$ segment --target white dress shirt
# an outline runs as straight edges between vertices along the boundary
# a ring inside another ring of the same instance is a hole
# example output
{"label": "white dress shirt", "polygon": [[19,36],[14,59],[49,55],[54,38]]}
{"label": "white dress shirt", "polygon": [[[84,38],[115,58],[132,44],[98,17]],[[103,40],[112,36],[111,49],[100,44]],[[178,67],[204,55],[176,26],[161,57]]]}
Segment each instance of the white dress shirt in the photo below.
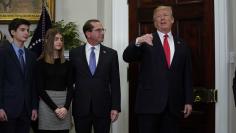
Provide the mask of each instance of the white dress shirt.
{"label": "white dress shirt", "polygon": [[[170,49],[170,55],[171,53],[170,58],[170,65],[172,62],[175,50],[174,41],[173,36],[171,32],[170,32],[166,34],[168,35],[168,41]],[[159,31],[157,31],[158,34],[160,38],[162,45],[163,47],[164,37],[165,34]]]}
{"label": "white dress shirt", "polygon": [[96,60],[96,66],[97,66],[99,58],[100,48],[100,44],[98,44],[94,46],[90,45],[92,44],[86,43],[85,49],[87,62],[89,66],[90,52],[91,54],[91,47],[92,47],[96,48],[94,49]]}

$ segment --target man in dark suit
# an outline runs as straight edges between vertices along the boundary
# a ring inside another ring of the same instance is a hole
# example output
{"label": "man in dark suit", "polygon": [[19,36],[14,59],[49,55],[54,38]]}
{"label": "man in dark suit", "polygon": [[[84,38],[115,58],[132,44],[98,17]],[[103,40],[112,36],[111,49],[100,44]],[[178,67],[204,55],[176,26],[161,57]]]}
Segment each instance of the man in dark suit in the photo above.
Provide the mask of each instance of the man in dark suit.
{"label": "man in dark suit", "polygon": [[101,44],[103,42],[105,29],[103,27],[100,21],[95,19],[93,19],[86,22],[83,27],[83,31],[85,35],[87,40],[86,44],[79,47],[71,50],[69,56],[71,62],[74,69],[75,79],[75,89],[74,96],[72,104],[75,127],[77,133],[91,133],[92,125],[95,133],[109,133],[110,127],[110,123],[115,121],[118,117],[118,113],[120,112],[120,82],[119,71],[118,56],[116,51]]}
{"label": "man in dark suit", "polygon": [[171,33],[171,27],[174,22],[174,18],[172,14],[172,8],[169,6],[159,6],[154,11],[153,20],[157,31],[151,34],[146,34],[136,38],[136,41],[130,44],[125,50],[123,54],[123,59],[128,62],[140,61],[140,73],[138,81],[137,80],[138,85],[136,98],[135,111],[138,116],[138,123],[139,133],[177,133],[178,129],[178,122],[183,112],[185,119],[189,116],[192,110],[193,95],[192,92],[191,59],[190,52],[185,43]]}
{"label": "man in dark suit", "polygon": [[0,49],[0,110],[0,133],[29,133],[31,119],[36,121],[37,115],[37,94],[35,88],[34,74],[33,74],[35,66],[36,59],[34,55],[28,49],[24,48],[24,44],[27,40],[29,36],[29,29],[30,23],[26,20],[17,18],[11,21],[9,25],[9,32],[13,38],[13,42],[4,41],[4,43]]}

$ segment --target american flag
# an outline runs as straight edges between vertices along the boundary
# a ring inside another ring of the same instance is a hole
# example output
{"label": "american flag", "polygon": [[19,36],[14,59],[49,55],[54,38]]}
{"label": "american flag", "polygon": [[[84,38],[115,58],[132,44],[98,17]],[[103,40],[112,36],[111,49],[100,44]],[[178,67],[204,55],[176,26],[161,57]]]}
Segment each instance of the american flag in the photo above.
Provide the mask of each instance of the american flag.
{"label": "american flag", "polygon": [[30,50],[36,53],[37,57],[39,57],[42,51],[44,38],[47,30],[52,27],[52,23],[50,17],[46,8],[43,3],[42,7],[42,11],[41,13],[40,20],[38,22],[37,26],[35,30],[32,38],[28,47]]}

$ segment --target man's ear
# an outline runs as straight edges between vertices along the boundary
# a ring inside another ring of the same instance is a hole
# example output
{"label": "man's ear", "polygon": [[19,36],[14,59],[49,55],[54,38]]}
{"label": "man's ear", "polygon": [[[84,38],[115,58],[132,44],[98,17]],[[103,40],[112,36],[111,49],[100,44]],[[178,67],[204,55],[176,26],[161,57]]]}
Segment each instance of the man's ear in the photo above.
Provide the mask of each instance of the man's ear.
{"label": "man's ear", "polygon": [[90,32],[85,32],[87,38],[90,38]]}
{"label": "man's ear", "polygon": [[15,31],[13,30],[10,31],[12,36],[14,36],[15,35]]}
{"label": "man's ear", "polygon": [[174,22],[174,17],[172,15],[172,25]]}

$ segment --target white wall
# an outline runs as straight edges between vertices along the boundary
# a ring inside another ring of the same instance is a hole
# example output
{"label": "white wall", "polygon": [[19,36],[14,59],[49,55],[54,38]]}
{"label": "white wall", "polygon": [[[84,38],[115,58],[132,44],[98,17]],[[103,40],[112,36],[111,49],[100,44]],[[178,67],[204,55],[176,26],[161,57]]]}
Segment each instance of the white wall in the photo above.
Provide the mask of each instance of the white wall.
{"label": "white wall", "polygon": [[232,80],[233,80],[236,62],[235,58],[236,48],[236,24],[235,26],[236,20],[236,11],[235,7],[236,5],[236,1],[234,0],[230,0],[229,3],[228,13],[229,21],[229,38],[228,36],[229,42],[229,57],[231,60],[229,59],[229,82],[228,80],[229,86],[229,104],[228,102],[229,110],[229,123],[228,127],[229,129],[229,133],[235,133],[236,129],[235,122],[236,124],[236,109],[234,101],[233,93],[232,88]]}
{"label": "white wall", "polygon": [[3,34],[7,36],[7,38],[10,36],[8,30],[8,25],[4,24],[5,25],[0,25],[0,29]]}
{"label": "white wall", "polygon": [[128,133],[129,115],[129,103],[128,96],[129,96],[127,76],[127,70],[128,64],[123,61],[122,56],[124,50],[128,45],[128,18],[128,9],[127,0],[113,0],[112,3],[112,47],[118,51],[119,61],[120,72],[121,82],[121,114],[119,117],[118,121],[112,125],[112,133]]}
{"label": "white wall", "polygon": [[78,23],[80,33],[83,40],[86,41],[86,40],[83,34],[82,28],[85,22],[89,19],[99,19],[103,24],[105,29],[107,30],[105,35],[104,44],[107,46],[111,46],[111,20],[111,12],[112,14],[111,5],[112,1],[110,0],[63,0],[56,0],[56,10],[55,21],[64,20],[67,22],[71,21],[76,22],[77,25]]}
{"label": "white wall", "polygon": [[[65,20],[66,22],[73,21],[71,22],[76,22],[76,24],[78,24],[81,34],[84,38],[82,31],[83,24],[87,21],[86,20],[93,18],[97,18],[97,0],[56,0],[55,19],[57,21],[61,20]],[[85,41],[85,38],[84,39]]]}

